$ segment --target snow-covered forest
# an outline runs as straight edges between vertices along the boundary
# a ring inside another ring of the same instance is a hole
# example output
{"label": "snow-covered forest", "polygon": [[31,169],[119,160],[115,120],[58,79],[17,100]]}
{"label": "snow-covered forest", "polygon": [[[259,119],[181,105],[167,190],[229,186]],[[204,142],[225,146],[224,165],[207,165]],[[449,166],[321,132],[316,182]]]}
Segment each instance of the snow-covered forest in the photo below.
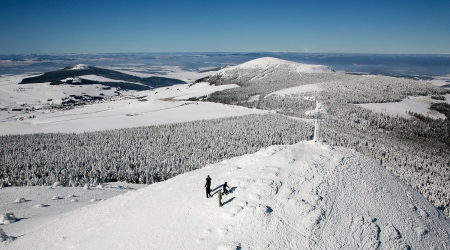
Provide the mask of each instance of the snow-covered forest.
{"label": "snow-covered forest", "polygon": [[[446,89],[432,86],[422,81],[373,75],[360,76],[341,73],[325,73],[303,74],[293,73],[279,67],[267,70],[255,69],[251,70],[236,68],[227,72],[220,72],[204,80],[214,84],[236,84],[242,87],[213,93],[207,100],[211,101],[277,111],[279,113],[295,117],[307,118],[305,111],[314,109],[316,100],[323,102],[330,110],[330,114],[325,118],[322,130],[324,139],[331,144],[352,148],[370,157],[375,159],[405,182],[416,189],[438,208],[448,214],[449,210],[450,170],[450,124],[447,111],[447,119],[435,119],[411,112],[409,118],[374,112],[356,105],[363,103],[374,103],[397,102],[412,96],[432,96],[436,103],[431,107],[445,114],[449,104],[442,103],[442,95],[448,93]],[[278,90],[315,83],[322,91],[284,95],[268,95]],[[237,77],[240,73],[244,77]]]}
{"label": "snow-covered forest", "polygon": [[122,129],[75,134],[57,133],[21,135],[10,135],[0,136],[0,147],[1,160],[0,185],[28,186],[33,185],[51,185],[57,181],[66,186],[82,186],[88,183],[92,184],[116,181],[125,181],[131,183],[144,183],[148,184],[164,180],[185,172],[200,168],[207,164],[242,155],[255,152],[270,145],[291,144],[308,139],[312,134],[312,125],[280,115],[268,114],[270,115],[252,115],[165,125]]}

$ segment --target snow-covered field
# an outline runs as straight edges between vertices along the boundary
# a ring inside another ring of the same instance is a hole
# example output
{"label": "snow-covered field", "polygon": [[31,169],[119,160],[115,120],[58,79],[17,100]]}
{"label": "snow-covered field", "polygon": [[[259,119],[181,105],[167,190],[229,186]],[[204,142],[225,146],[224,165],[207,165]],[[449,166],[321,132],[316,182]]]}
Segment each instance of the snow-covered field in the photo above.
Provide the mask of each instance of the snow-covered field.
{"label": "snow-covered field", "polygon": [[[397,115],[402,116],[407,118],[411,116],[406,112],[413,112],[421,114],[425,116],[429,116],[434,118],[438,118],[445,119],[445,115],[434,110],[429,110],[432,103],[440,102],[441,101],[434,100],[429,96],[421,96],[419,97],[409,97],[399,102],[389,103],[378,103],[360,104],[356,104],[362,107],[372,110],[379,113],[385,113],[393,115]],[[446,101],[444,102],[450,103],[450,93],[445,95]]]}
{"label": "snow-covered field", "polygon": [[284,89],[279,91],[273,92],[266,96],[264,97],[267,97],[273,95],[287,96],[287,95],[304,93],[311,92],[317,92],[322,90],[319,84],[308,84],[306,85],[305,85],[289,88]]}
{"label": "snow-covered field", "polygon": [[[8,236],[21,236],[14,241],[2,246],[8,249],[341,249],[448,249],[450,245],[450,222],[424,198],[374,161],[348,149],[310,142],[302,142],[292,146],[272,146],[253,154],[235,158],[178,176],[167,181],[159,183],[109,199],[96,202],[70,212],[46,217],[39,226],[31,226],[33,218],[25,219],[1,227]],[[52,201],[48,200],[49,207],[33,208],[38,191],[31,192],[23,197],[28,200],[25,204],[32,209],[52,209]],[[204,180],[208,174],[212,179],[213,198],[205,198]],[[231,192],[222,198],[223,206],[219,207],[217,194],[226,180]],[[80,195],[80,200],[83,196],[91,190]]]}
{"label": "snow-covered field", "polygon": [[[439,86],[439,87],[443,86],[448,85],[450,84],[450,74],[448,75],[434,77],[434,79],[429,81],[429,83],[435,86]],[[446,87],[449,88],[450,88],[450,87]]]}
{"label": "snow-covered field", "polygon": [[[201,97],[220,90],[239,87],[235,85],[212,86],[207,83],[186,84],[154,89],[150,91],[121,91],[121,97],[116,97],[116,88],[104,88],[101,84],[87,85],[51,85],[47,83],[29,84],[18,84],[25,75],[19,76],[8,76],[0,78],[0,134],[17,134],[62,132],[66,133],[73,132],[79,133],[83,132],[132,127],[156,125],[206,119],[245,115],[255,113],[264,113],[264,111],[213,103],[182,101],[194,97]],[[105,97],[109,97],[114,100],[87,105],[68,110],[41,109],[50,104],[61,104],[63,98],[73,95],[99,96],[100,92]],[[108,80],[97,76],[85,76],[86,79],[101,81]],[[189,76],[194,77],[192,72],[186,72]],[[24,110],[21,111],[12,111],[13,108]],[[36,110],[26,112],[25,108]],[[205,73],[200,73],[198,77]]]}
{"label": "snow-covered field", "polygon": [[[11,187],[0,189],[0,213],[12,212],[17,220],[7,225],[1,227],[11,235],[21,236],[25,231],[40,225],[54,219],[55,217],[91,204],[119,195],[123,194],[131,190],[134,190],[148,186],[144,184],[114,183],[105,183],[100,185],[89,187],[89,189],[82,187],[64,187],[57,185],[45,187],[41,186],[29,187]],[[19,198],[23,198],[22,202],[15,202],[21,199]],[[6,222],[0,221],[1,224]]]}

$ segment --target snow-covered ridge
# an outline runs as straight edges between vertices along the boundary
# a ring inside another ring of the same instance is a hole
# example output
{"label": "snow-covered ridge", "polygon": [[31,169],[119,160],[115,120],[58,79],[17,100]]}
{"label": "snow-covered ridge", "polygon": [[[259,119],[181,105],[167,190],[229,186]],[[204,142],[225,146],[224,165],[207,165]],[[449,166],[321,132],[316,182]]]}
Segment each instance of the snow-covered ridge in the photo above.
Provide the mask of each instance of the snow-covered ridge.
{"label": "snow-covered ridge", "polygon": [[[238,157],[183,174],[168,180],[67,213],[39,227],[29,228],[25,234],[5,246],[11,249],[228,249],[446,249],[450,244],[450,222],[423,197],[373,160],[346,148],[334,147],[319,143],[302,142],[291,146],[271,146],[256,153]],[[212,178],[212,198],[207,199],[203,187],[207,174]],[[230,193],[222,198],[223,207],[219,207],[217,193],[227,181]],[[3,230],[8,234],[8,227]]]}
{"label": "snow-covered ridge", "polygon": [[91,68],[90,67],[90,66],[83,64],[79,64],[77,65],[69,66],[63,69],[72,70],[87,69]]}
{"label": "snow-covered ridge", "polygon": [[[335,72],[335,70],[328,66],[322,65],[316,65],[299,63],[285,60],[271,57],[264,57],[249,61],[245,63],[235,66],[244,69],[260,69],[275,68],[281,65],[285,65],[289,67],[293,71],[307,73],[328,73]],[[231,68],[227,68],[226,71]]]}

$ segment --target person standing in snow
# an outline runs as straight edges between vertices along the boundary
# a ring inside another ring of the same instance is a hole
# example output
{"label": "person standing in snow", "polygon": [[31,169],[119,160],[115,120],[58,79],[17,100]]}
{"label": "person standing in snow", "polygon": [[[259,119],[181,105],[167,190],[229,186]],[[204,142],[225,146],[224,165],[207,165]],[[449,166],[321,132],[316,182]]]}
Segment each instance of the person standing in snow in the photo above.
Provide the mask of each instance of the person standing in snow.
{"label": "person standing in snow", "polygon": [[219,189],[218,193],[219,205],[219,207],[222,207],[222,193]]}
{"label": "person standing in snow", "polygon": [[229,186],[228,186],[226,181],[223,185],[223,194],[227,195],[228,193],[227,186],[229,189]]}
{"label": "person standing in snow", "polygon": [[206,197],[208,198],[213,196],[210,194],[211,190],[211,179],[209,175],[208,175],[206,179],[206,183],[204,187],[206,187]]}

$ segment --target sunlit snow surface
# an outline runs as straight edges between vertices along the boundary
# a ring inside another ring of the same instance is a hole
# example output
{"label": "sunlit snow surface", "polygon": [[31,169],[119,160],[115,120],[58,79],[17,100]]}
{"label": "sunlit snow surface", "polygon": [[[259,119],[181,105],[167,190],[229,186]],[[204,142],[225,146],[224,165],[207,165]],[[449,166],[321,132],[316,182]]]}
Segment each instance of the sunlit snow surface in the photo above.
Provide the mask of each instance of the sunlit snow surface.
{"label": "sunlit snow surface", "polygon": [[[9,249],[310,249],[433,249],[447,249],[450,245],[450,222],[419,194],[372,160],[348,149],[309,142],[302,142],[292,146],[272,146],[253,154],[231,159],[190,172],[159,183],[78,209],[66,214],[53,216],[53,220],[36,227],[27,228],[27,220],[21,220],[24,234],[13,242],[3,246]],[[217,192],[226,180],[231,192],[222,198],[223,206],[219,208]],[[205,198],[204,180],[208,174],[212,179],[213,198]],[[25,197],[30,208],[35,205],[35,194],[31,193]],[[6,234],[11,224],[3,227]]]}
{"label": "sunlit snow surface", "polygon": [[222,77],[226,78],[229,77],[238,79],[243,75],[250,75],[254,77],[250,81],[260,80],[272,75],[276,71],[280,69],[287,74],[292,74],[313,73],[332,73],[336,71],[328,66],[322,65],[318,65],[306,64],[289,61],[284,60],[272,57],[264,57],[256,59],[231,67],[227,67],[220,70],[215,73],[212,77]]}
{"label": "sunlit snow surface", "polygon": [[88,69],[89,67],[88,65],[84,64],[79,64],[72,66],[66,68],[72,70],[84,69]]}
{"label": "sunlit snow surface", "polygon": [[[206,102],[180,101],[195,97],[201,97],[220,90],[238,87],[237,85],[212,86],[206,83],[174,85],[169,87],[157,88],[150,91],[121,91],[121,97],[116,97],[115,88],[103,88],[101,84],[87,85],[51,85],[47,83],[29,84],[18,84],[25,75],[18,76],[8,76],[0,78],[0,134],[17,134],[63,132],[83,132],[132,127],[156,125],[243,115],[255,113],[265,113],[265,111]],[[61,104],[63,98],[73,95],[80,95],[99,96],[100,92],[107,97],[112,97],[114,101],[103,102],[67,110],[38,110],[26,113],[25,108],[34,108],[39,109],[51,103]],[[202,77],[205,73],[186,72],[186,77],[180,71],[176,71],[177,77],[181,79],[185,78],[194,79]],[[102,77],[90,75],[81,77],[99,82],[109,80]],[[25,109],[20,111],[10,111],[14,108]]]}
{"label": "sunlit snow surface", "polygon": [[[264,57],[262,58],[258,58],[236,66],[240,68],[245,69],[259,68],[264,69],[273,67],[277,67],[281,65],[287,65],[293,71],[300,73],[300,72],[307,73],[329,73],[335,71],[331,67],[323,65],[316,65],[299,63],[285,60],[271,57]],[[228,70],[227,68],[222,71]]]}
{"label": "sunlit snow surface", "polygon": [[306,84],[308,85],[304,85],[295,87],[288,88],[274,92],[271,93],[265,96],[266,97],[273,95],[285,96],[293,94],[307,93],[310,92],[318,92],[322,90],[319,84]]}
{"label": "sunlit snow surface", "polygon": [[[434,110],[429,110],[432,103],[442,102],[434,100],[429,96],[422,96],[420,97],[409,97],[399,102],[389,103],[379,103],[357,104],[359,106],[375,111],[375,112],[388,114],[396,116],[396,115],[408,118],[411,117],[407,112],[412,112],[421,114],[425,116],[429,116],[433,118],[437,118],[446,119],[445,115],[439,112]],[[444,102],[450,103],[450,93],[445,95],[446,101]]]}
{"label": "sunlit snow surface", "polygon": [[[21,235],[28,230],[54,219],[55,217],[90,204],[110,198],[130,191],[148,186],[144,184],[134,184],[115,182],[117,183],[104,183],[100,185],[92,186],[88,190],[83,187],[42,186],[28,187],[11,187],[0,189],[0,213],[8,212],[12,212],[19,221],[6,225],[0,226],[10,235]],[[24,201],[20,203],[14,202],[21,197]]]}

